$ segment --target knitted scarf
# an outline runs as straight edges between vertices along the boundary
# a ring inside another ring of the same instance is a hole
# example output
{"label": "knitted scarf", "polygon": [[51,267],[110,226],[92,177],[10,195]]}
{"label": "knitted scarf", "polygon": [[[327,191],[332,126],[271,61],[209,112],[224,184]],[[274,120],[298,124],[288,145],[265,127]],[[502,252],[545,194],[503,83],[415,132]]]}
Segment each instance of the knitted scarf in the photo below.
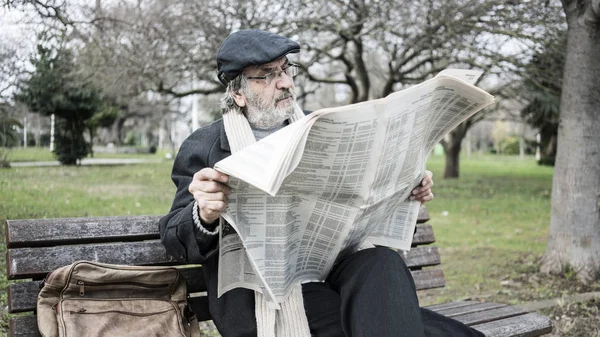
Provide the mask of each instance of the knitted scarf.
{"label": "knitted scarf", "polygon": [[[257,337],[310,337],[310,332],[307,318],[305,313],[301,285],[296,285],[284,303],[280,303],[280,310],[273,309],[268,306],[265,297],[260,293],[255,291],[255,311],[257,327]],[[256,142],[256,140],[248,121],[240,109],[232,109],[223,115],[224,127],[232,154]],[[289,118],[289,122],[292,123],[304,117],[304,113],[296,103],[293,115]]]}

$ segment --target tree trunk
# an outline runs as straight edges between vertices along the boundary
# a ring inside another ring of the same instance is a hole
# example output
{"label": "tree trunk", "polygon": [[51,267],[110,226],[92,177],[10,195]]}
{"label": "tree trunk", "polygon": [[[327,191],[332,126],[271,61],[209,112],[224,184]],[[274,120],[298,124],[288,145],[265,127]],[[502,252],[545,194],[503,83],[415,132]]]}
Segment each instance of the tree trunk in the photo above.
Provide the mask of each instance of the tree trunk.
{"label": "tree trunk", "polygon": [[524,160],[525,154],[525,123],[521,123],[519,141],[519,154],[520,160]]}
{"label": "tree trunk", "polygon": [[542,262],[541,271],[548,273],[561,273],[566,268],[574,270],[581,281],[587,283],[600,277],[600,61],[600,1],[596,0],[586,1],[562,0],[569,27],[566,60],[562,90],[558,136],[558,146],[553,183],[551,216],[548,246]]}
{"label": "tree trunk", "polygon": [[462,141],[466,134],[469,127],[473,124],[471,118],[458,125],[458,126],[445,136],[441,143],[444,149],[445,157],[445,167],[444,178],[454,179],[459,178],[459,156],[460,154]]}
{"label": "tree trunk", "polygon": [[89,152],[90,158],[94,158],[94,149],[93,151],[94,145],[94,134],[95,132],[94,128],[88,128],[89,135],[90,141],[90,145]]}
{"label": "tree trunk", "polygon": [[444,178],[459,178],[459,156],[461,148],[459,144],[459,146],[451,146],[445,149],[445,165]]}
{"label": "tree trunk", "polygon": [[356,50],[354,56],[356,67],[357,76],[360,84],[359,89],[358,102],[366,101],[369,99],[370,85],[370,80],[367,68],[364,61],[364,54],[362,42],[363,41],[357,40],[354,43]]}
{"label": "tree trunk", "polygon": [[113,124],[110,129],[110,134],[109,138],[112,143],[117,146],[119,146],[123,144],[122,129],[124,124],[126,120],[126,118],[122,117],[118,117]]}

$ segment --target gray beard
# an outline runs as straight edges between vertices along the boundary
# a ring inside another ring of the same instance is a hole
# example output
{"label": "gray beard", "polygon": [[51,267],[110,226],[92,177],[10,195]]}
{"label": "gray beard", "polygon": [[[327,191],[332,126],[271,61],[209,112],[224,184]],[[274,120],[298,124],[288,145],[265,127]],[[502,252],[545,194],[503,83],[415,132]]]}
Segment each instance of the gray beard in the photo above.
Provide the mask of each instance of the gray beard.
{"label": "gray beard", "polygon": [[[296,104],[295,99],[295,94],[291,91],[283,94],[273,101],[263,99],[253,92],[249,90],[246,93],[247,103],[245,111],[246,118],[248,119],[249,124],[255,128],[262,129],[269,129],[280,125],[294,114]],[[274,104],[277,100],[286,95],[291,95],[292,99],[284,106],[278,107]]]}

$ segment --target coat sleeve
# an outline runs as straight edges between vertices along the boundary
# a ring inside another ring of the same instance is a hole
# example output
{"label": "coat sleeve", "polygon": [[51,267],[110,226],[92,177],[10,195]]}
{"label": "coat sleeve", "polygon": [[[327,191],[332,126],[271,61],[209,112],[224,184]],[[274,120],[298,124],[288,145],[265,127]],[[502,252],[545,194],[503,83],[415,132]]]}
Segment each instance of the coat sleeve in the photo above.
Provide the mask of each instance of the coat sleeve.
{"label": "coat sleeve", "polygon": [[190,263],[203,263],[217,252],[218,235],[210,235],[200,232],[195,225],[193,218],[193,211],[194,199],[192,194],[188,192],[188,187],[192,180],[194,173],[208,166],[208,157],[211,149],[216,143],[217,139],[204,139],[193,134],[182,145],[176,157],[171,174],[171,178],[177,189],[174,200],[169,213],[159,220],[159,229],[161,240],[166,249],[167,253],[178,260]]}

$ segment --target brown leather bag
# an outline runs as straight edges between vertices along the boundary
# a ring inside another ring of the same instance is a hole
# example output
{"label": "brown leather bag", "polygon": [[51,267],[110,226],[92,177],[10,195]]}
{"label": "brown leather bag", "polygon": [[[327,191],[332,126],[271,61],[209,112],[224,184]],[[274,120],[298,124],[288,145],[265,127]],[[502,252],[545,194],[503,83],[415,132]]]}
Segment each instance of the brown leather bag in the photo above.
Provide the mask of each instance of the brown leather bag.
{"label": "brown leather bag", "polygon": [[80,261],[60,268],[47,275],[38,297],[37,310],[38,327],[42,337],[200,337],[198,321],[187,305],[187,290],[185,281],[177,269],[172,267],[150,267],[115,265],[84,261]]}

